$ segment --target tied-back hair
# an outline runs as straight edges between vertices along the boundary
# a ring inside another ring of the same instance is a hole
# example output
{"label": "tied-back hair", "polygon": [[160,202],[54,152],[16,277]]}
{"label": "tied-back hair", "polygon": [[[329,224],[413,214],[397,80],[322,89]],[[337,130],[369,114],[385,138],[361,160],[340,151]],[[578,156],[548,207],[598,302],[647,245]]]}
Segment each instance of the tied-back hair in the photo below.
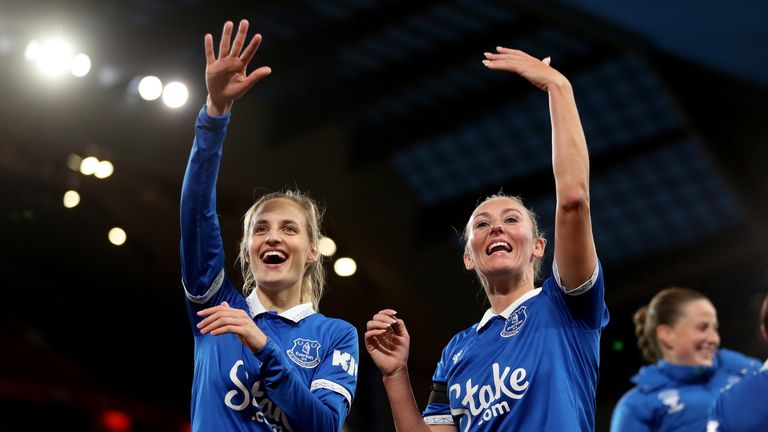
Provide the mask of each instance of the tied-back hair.
{"label": "tied-back hair", "polygon": [[768,331],[768,296],[767,294],[762,304],[761,310],[760,313],[760,322],[764,328],[767,333]]}
{"label": "tied-back hair", "polygon": [[[310,247],[317,249],[319,240],[322,235],[320,229],[323,215],[323,211],[309,195],[296,189],[287,189],[282,191],[269,193],[262,196],[248,209],[243,218],[243,234],[239,248],[238,262],[243,279],[243,293],[247,296],[258,286],[254,276],[248,256],[248,244],[253,228],[255,214],[266,202],[277,199],[286,199],[294,202],[302,209],[306,220],[305,230],[308,236]],[[325,287],[325,271],[322,260],[322,255],[318,253],[316,261],[308,263],[301,283],[300,302],[304,303],[311,302],[315,311],[319,311],[319,303]]]}
{"label": "tied-back hair", "polygon": [[682,309],[688,302],[708,298],[701,293],[693,289],[674,287],[660,290],[652,299],[648,305],[643,306],[637,310],[633,317],[638,346],[647,362],[654,363],[662,358],[662,352],[656,336],[656,329],[661,325],[674,326],[682,314]]}
{"label": "tied-back hair", "polygon": [[[477,203],[475,210],[482,205],[490,200],[503,198],[511,200],[515,202],[525,209],[531,222],[532,230],[532,238],[535,240],[544,237],[544,233],[539,231],[538,226],[538,217],[532,210],[525,206],[523,199],[519,196],[508,195],[501,191],[497,193],[489,196]],[[472,218],[470,214],[470,218],[465,226],[462,237],[462,241],[464,245],[464,252],[468,253],[470,248],[469,241],[469,236],[471,229]],[[534,281],[540,280],[540,276],[542,265],[542,258],[535,258],[533,265],[533,277]]]}

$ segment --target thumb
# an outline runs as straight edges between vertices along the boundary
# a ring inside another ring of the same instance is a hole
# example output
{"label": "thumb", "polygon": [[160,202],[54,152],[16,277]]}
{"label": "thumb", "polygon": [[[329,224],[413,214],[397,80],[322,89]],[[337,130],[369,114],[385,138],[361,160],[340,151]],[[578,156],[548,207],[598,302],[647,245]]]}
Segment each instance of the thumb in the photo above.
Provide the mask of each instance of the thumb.
{"label": "thumb", "polygon": [[547,65],[550,65],[551,61],[551,57],[547,57],[543,59],[542,62]]}

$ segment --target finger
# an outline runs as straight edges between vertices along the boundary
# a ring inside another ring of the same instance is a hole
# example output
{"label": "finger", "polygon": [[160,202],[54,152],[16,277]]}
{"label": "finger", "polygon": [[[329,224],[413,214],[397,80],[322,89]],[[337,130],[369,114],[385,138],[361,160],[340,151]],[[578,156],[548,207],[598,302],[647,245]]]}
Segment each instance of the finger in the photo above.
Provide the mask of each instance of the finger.
{"label": "finger", "polygon": [[551,57],[547,57],[543,59],[542,62],[543,63],[547,65],[550,65],[551,61]]}
{"label": "finger", "polygon": [[371,320],[373,321],[368,321],[367,325],[367,329],[370,330],[383,330],[385,331],[389,329],[392,325],[392,323],[378,320]]}
{"label": "finger", "polygon": [[523,51],[516,49],[512,49],[499,46],[497,46],[496,49],[498,53],[506,54],[523,55],[529,55]]}
{"label": "finger", "polygon": [[224,25],[222,32],[222,35],[220,43],[219,52],[219,59],[229,55],[229,50],[231,35],[233,24],[231,21],[227,21]]}
{"label": "finger", "polygon": [[204,43],[206,62],[209,65],[215,61],[215,58],[213,48],[213,38],[211,34],[206,34],[204,38]]}
{"label": "finger", "polygon": [[405,336],[409,337],[409,335],[407,329],[403,320],[402,319],[398,319],[396,323],[394,323],[391,327],[394,333],[399,336]]}
{"label": "finger", "polygon": [[382,335],[383,335],[388,331],[385,329],[369,329],[364,335],[365,340],[367,341],[370,339],[375,339]]}
{"label": "finger", "polygon": [[247,32],[249,25],[247,20],[244,19],[240,21],[237,33],[234,40],[231,50],[229,54],[232,57],[238,57],[244,45],[246,38]]}
{"label": "finger", "polygon": [[516,72],[520,70],[520,66],[518,62],[513,62],[505,60],[498,60],[494,61],[488,60],[484,60],[482,63],[490,69],[497,70],[507,70]]}
{"label": "finger", "polygon": [[220,306],[217,305],[212,307],[201,310],[196,313],[199,316],[209,316],[213,314],[219,310]]}
{"label": "finger", "polygon": [[246,48],[241,55],[240,58],[244,63],[247,66],[260,46],[262,39],[261,34],[255,34]]}
{"label": "finger", "polygon": [[212,333],[216,330],[226,326],[233,327],[242,328],[242,323],[239,319],[231,317],[221,317],[218,319],[214,320],[208,324],[204,327],[200,329],[201,334]]}
{"label": "finger", "polygon": [[227,303],[229,302],[223,301],[221,304],[222,307],[225,308],[230,308],[229,304]]}
{"label": "finger", "polygon": [[380,321],[384,322],[388,324],[394,324],[397,320],[396,318],[391,315],[384,314],[378,313],[380,314],[376,314],[371,318],[376,321]]}
{"label": "finger", "polygon": [[378,314],[382,314],[387,315],[394,317],[397,313],[398,312],[392,309],[385,309],[379,311]]}
{"label": "finger", "polygon": [[267,76],[271,74],[271,68],[265,66],[257,69],[253,71],[245,78],[244,82],[246,86],[246,91],[259,81]]}

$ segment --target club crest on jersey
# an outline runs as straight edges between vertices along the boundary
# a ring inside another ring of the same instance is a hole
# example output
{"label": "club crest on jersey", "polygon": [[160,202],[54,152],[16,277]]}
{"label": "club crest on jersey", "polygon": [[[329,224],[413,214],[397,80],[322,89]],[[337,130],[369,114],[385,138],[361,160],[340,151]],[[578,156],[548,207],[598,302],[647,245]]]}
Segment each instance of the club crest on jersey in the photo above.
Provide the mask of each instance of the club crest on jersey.
{"label": "club crest on jersey", "polygon": [[290,359],[300,366],[306,368],[314,368],[320,363],[321,359],[319,353],[320,343],[317,341],[300,338],[294,340],[293,347],[286,351]]}
{"label": "club crest on jersey", "polygon": [[521,329],[525,323],[528,317],[527,312],[526,306],[522,306],[514,311],[506,321],[505,325],[501,332],[500,331],[500,336],[505,337],[510,337],[518,334]]}
{"label": "club crest on jersey", "polygon": [[680,395],[678,389],[668,389],[670,390],[665,390],[659,393],[658,397],[661,402],[668,407],[668,414],[673,414],[682,410],[686,406],[680,402]]}

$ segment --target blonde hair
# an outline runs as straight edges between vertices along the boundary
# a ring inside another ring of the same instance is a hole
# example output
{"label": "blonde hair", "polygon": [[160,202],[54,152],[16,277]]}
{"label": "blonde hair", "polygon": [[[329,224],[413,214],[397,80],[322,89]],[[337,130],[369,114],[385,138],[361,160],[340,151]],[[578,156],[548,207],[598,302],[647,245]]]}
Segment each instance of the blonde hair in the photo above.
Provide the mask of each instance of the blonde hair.
{"label": "blonde hair", "polygon": [[[526,207],[521,197],[507,195],[501,192],[488,196],[476,205],[475,210],[487,202],[494,199],[508,199],[515,202],[525,209],[531,223],[532,238],[535,240],[543,238],[544,234],[538,230],[538,217],[533,211]],[[470,249],[469,240],[469,236],[471,229],[472,218],[470,214],[470,218],[465,226],[462,240],[464,243],[464,252],[469,253]],[[542,266],[542,258],[534,258],[533,269],[533,273],[534,281],[539,280]]]}
{"label": "blonde hair", "polygon": [[[298,190],[288,189],[283,191],[270,193],[262,196],[248,209],[243,218],[243,234],[239,248],[238,261],[243,279],[243,292],[247,297],[257,286],[248,255],[248,245],[254,222],[254,217],[258,211],[266,202],[277,199],[287,199],[297,204],[303,211],[306,221],[306,232],[308,236],[310,247],[316,249],[321,236],[320,227],[322,219],[322,211],[315,201],[308,195]],[[325,281],[325,271],[322,261],[322,255],[318,254],[317,260],[310,262],[305,270],[301,284],[300,299],[301,303],[311,302],[315,311],[319,310],[319,303],[324,291]]]}

